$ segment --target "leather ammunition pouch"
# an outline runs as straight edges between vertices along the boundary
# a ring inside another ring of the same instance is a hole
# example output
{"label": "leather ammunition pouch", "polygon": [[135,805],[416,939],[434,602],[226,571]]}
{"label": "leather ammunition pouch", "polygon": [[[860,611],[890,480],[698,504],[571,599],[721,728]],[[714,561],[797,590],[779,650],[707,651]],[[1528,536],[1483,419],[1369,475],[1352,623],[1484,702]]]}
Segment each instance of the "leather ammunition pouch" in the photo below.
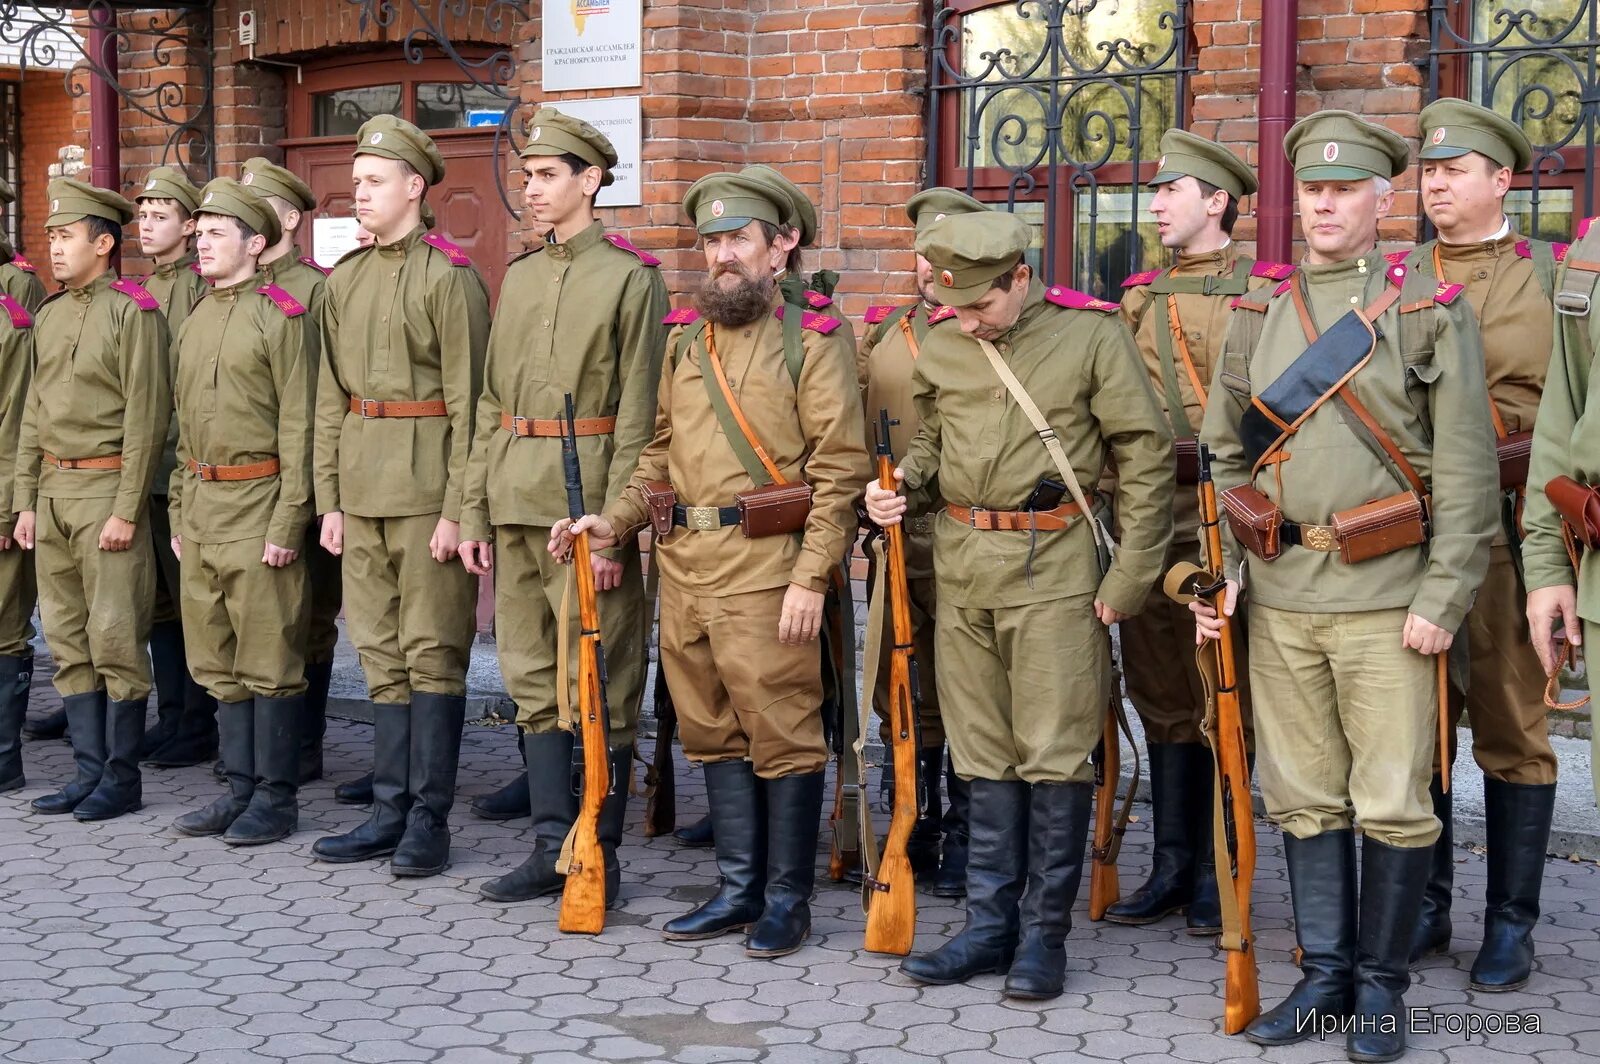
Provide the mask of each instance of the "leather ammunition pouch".
{"label": "leather ammunition pouch", "polygon": [[1498,440],[1496,447],[1500,488],[1505,491],[1524,487],[1527,479],[1533,438],[1531,430],[1508,435]]}
{"label": "leather ammunition pouch", "polygon": [[1265,561],[1275,560],[1282,552],[1280,532],[1283,521],[1283,511],[1260,491],[1250,485],[1242,485],[1222,492],[1219,497],[1234,536],[1246,550]]}
{"label": "leather ammunition pouch", "polygon": [[1600,549],[1600,491],[1566,476],[1557,476],[1544,485],[1546,497],[1559,514],[1566,528],[1579,544],[1591,550]]}
{"label": "leather ammunition pouch", "polygon": [[648,512],[653,534],[658,538],[670,535],[673,525],[673,508],[676,502],[676,492],[669,481],[650,481],[641,485],[640,490]]}
{"label": "leather ammunition pouch", "polygon": [[1199,442],[1196,437],[1174,439],[1176,481],[1178,485],[1190,486],[1197,485],[1199,481]]}
{"label": "leather ammunition pouch", "polygon": [[741,530],[746,538],[761,538],[775,535],[799,533],[803,531],[811,509],[813,492],[811,486],[803,482],[793,481],[783,484],[772,484],[736,494],[735,499]]}
{"label": "leather ammunition pouch", "polygon": [[1414,492],[1407,491],[1332,514],[1331,524],[1341,557],[1347,563],[1352,564],[1424,543],[1428,539],[1427,526],[1428,519],[1426,502]]}

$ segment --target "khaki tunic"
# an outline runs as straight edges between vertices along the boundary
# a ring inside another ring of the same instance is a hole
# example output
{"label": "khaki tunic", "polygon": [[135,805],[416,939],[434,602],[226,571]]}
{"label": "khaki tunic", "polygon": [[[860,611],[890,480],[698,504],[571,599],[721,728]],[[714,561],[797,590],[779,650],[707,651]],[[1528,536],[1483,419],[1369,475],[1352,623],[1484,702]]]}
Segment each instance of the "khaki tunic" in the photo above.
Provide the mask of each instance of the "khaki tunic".
{"label": "khaki tunic", "polygon": [[[26,312],[27,320],[14,319],[12,313],[0,312],[0,536],[12,537],[15,523],[11,500],[17,452],[25,401],[33,370],[34,350],[32,315],[44,298],[43,288],[33,273],[9,261],[0,266],[0,290]],[[33,556],[14,543],[0,554],[0,655],[13,657],[31,655],[30,642],[34,634],[31,619],[36,600]],[[0,257],[11,258],[10,249],[0,242]]]}
{"label": "khaki tunic", "polygon": [[[560,437],[517,437],[502,427],[502,414],[548,420],[562,415],[564,394],[573,394],[576,418],[615,417],[615,432],[577,438],[586,512],[600,512],[625,489],[652,434],[669,298],[658,268],[607,241],[597,221],[565,243],[542,244],[516,260],[508,271],[505,290],[518,295],[504,302],[491,329],[462,518],[462,539],[495,542],[496,632],[501,669],[524,731],[547,732],[557,728],[557,624],[570,573],[546,551],[551,525],[568,514]],[[598,594],[608,673],[607,695],[614,746],[631,743],[643,692],[648,619],[636,541],[631,540],[607,554],[625,566],[621,586]],[[577,705],[578,609],[575,586],[567,599],[570,639],[568,705]]]}
{"label": "khaki tunic", "polygon": [[[1092,611],[1095,599],[1126,613],[1138,613],[1159,573],[1171,539],[1172,439],[1125,324],[1107,310],[1061,307],[1033,280],[1017,322],[993,344],[1055,430],[1080,485],[1096,485],[1112,456],[1119,472],[1117,504],[1127,530],[1108,571],[1102,573],[1090,526],[1080,517],[1065,530],[1037,533],[976,530],[940,511],[934,518],[940,700],[955,769],[963,778],[1022,779],[1028,782],[1086,781],[1110,689],[1109,636]],[[1061,476],[1030,423],[973,340],[949,318],[932,329],[915,371],[914,390],[920,426],[902,466],[911,514],[943,502],[999,510],[1018,510],[1041,479]],[[1055,287],[1051,295],[1070,300],[1077,295]]]}
{"label": "khaki tunic", "polygon": [[[1392,846],[1430,846],[1440,831],[1427,794],[1437,703],[1433,663],[1399,645],[1407,612],[1453,632],[1459,628],[1485,572],[1495,523],[1497,486],[1480,340],[1466,300],[1434,301],[1432,280],[1413,281],[1375,324],[1382,338],[1352,387],[1431,489],[1432,541],[1348,566],[1336,554],[1289,546],[1273,563],[1251,559],[1246,581],[1258,745],[1264,793],[1271,817],[1298,838],[1350,825],[1352,809],[1366,830]],[[1328,401],[1311,414],[1285,449],[1289,457],[1253,479],[1256,487],[1279,504],[1288,520],[1327,525],[1330,514],[1402,491],[1399,481],[1342,420],[1337,405]],[[1261,322],[1249,322],[1250,308],[1235,311],[1201,435],[1215,453],[1214,475],[1220,491],[1252,480],[1238,436],[1239,419],[1253,397],[1270,385],[1308,346],[1291,297],[1286,291],[1272,298]],[[1375,251],[1354,260],[1300,268],[1313,319],[1325,330],[1347,311],[1371,305],[1390,283],[1390,264]],[[1229,572],[1236,573],[1242,550],[1231,535],[1223,536]],[[1381,697],[1351,694],[1374,676],[1383,678]],[[1272,625],[1282,612],[1308,615],[1309,625]],[[1433,426],[1448,427],[1450,446],[1435,449]],[[1287,785],[1315,780],[1315,797]],[[1259,343],[1248,350],[1249,325],[1260,325]],[[1344,737],[1337,752],[1328,746],[1333,735]]]}
{"label": "khaki tunic", "polygon": [[[779,297],[774,298],[774,315],[739,328],[710,328],[731,389],[770,457],[787,481],[804,480],[815,492],[803,535],[746,538],[736,526],[701,532],[677,527],[652,548],[662,572],[661,655],[678,710],[684,753],[695,762],[748,759],[763,778],[819,771],[827,760],[818,711],[822,697],[819,644],[784,646],[776,638],[782,600],[789,583],[822,593],[856,535],[855,501],[870,473],[861,437],[862,416],[854,369],[854,343],[848,329],[819,315],[825,332],[803,328],[804,365],[797,386],[785,365]],[[670,480],[682,505],[731,506],[735,495],[755,486],[719,428],[702,373],[702,344],[696,343],[662,370],[655,429],[631,482],[604,514],[625,539],[648,521],[639,485],[654,480]],[[667,342],[670,361],[682,329],[675,329]]]}
{"label": "khaki tunic", "polygon": [[[315,495],[317,513],[342,511],[346,514],[343,564],[344,603],[351,638],[360,652],[374,702],[407,703],[413,691],[462,695],[473,632],[476,581],[454,557],[441,563],[429,557],[428,544],[439,519],[459,520],[489,322],[486,285],[459,250],[454,256],[426,242],[420,226],[394,244],[357,249],[343,258],[327,281],[321,318],[323,354],[316,394]],[[349,411],[351,396],[382,401],[445,401],[445,417],[367,419]]]}
{"label": "khaki tunic", "polygon": [[[13,509],[38,512],[36,560],[42,621],[57,668],[56,688],[63,695],[90,693],[103,685],[115,700],[144,699],[149,692],[149,662],[145,649],[154,592],[153,559],[146,509],[170,416],[167,326],[161,315],[110,287],[116,276],[107,272],[81,288],[61,291],[41,305],[34,331],[36,363],[19,438]],[[99,551],[99,529],[112,514],[137,525],[133,545],[127,552]],[[64,459],[122,455],[120,470],[64,470],[41,462],[41,451]]]}

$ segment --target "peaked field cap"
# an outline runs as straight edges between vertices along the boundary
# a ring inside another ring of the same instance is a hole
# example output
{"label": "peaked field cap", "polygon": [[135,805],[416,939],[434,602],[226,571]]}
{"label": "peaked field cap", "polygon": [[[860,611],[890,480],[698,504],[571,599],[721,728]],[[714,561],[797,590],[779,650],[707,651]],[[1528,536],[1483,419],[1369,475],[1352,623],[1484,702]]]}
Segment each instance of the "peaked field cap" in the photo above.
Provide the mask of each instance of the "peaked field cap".
{"label": "peaked field cap", "polygon": [[70,178],[58,178],[50,181],[47,190],[49,213],[44,223],[46,228],[66,225],[87,217],[100,217],[121,225],[127,225],[137,213],[134,204],[116,192]]}
{"label": "peaked field cap", "polygon": [[1446,159],[1476,152],[1515,172],[1525,171],[1531,166],[1533,151],[1529,138],[1518,125],[1494,111],[1464,100],[1446,98],[1431,103],[1420,112],[1421,134],[1420,160]]}
{"label": "peaked field cap", "polygon": [[188,180],[183,172],[174,167],[163,166],[153,169],[147,176],[145,182],[135,199],[142,200],[147,198],[170,199],[179,203],[190,213],[194,212],[198,204],[200,190]]}
{"label": "peaked field cap", "polygon": [[1181,129],[1166,130],[1161,139],[1157,173],[1146,184],[1153,186],[1172,182],[1187,175],[1227,192],[1236,200],[1255,193],[1258,185],[1255,173],[1228,148]]}
{"label": "peaked field cap", "polygon": [[284,200],[302,212],[313,209],[317,202],[311,188],[293,172],[262,157],[253,157],[244,164],[239,182],[261,195],[272,195]]}
{"label": "peaked field cap", "polygon": [[1394,178],[1409,166],[1409,147],[1404,139],[1389,129],[1345,110],[1324,110],[1301,119],[1289,131],[1284,138],[1284,150],[1298,180],[1357,180],[1372,177]]}
{"label": "peaked field cap", "polygon": [[619,160],[617,151],[606,136],[587,122],[553,108],[542,108],[533,115],[527,126],[527,143],[519,154],[523,157],[573,155],[603,171],[602,188],[615,182],[613,171]]}
{"label": "peaked field cap", "polygon": [[234,179],[223,177],[208,182],[201,191],[199,205],[195,213],[223,215],[235,218],[265,238],[268,246],[275,244],[282,235],[276,212],[268,202],[249,187]]}
{"label": "peaked field cap", "polygon": [[953,214],[988,212],[989,206],[954,188],[940,186],[927,189],[914,195],[906,204],[905,212],[918,234],[927,226]]}
{"label": "peaked field cap", "polygon": [[383,114],[372,117],[359,128],[356,139],[355,155],[371,154],[404,162],[417,171],[429,185],[437,184],[445,174],[445,163],[432,138],[410,122],[392,115]]}
{"label": "peaked field cap", "polygon": [[720,172],[704,176],[694,183],[685,194],[684,208],[699,233],[707,235],[741,229],[752,221],[763,221],[780,226],[793,210],[793,205],[782,192],[762,178],[744,173]]}
{"label": "peaked field cap", "polygon": [[1003,211],[985,211],[977,213],[953,214],[930,224],[916,234],[915,249],[933,266],[939,302],[947,306],[960,307],[974,303],[990,290],[993,280],[1020,264],[1033,239],[1033,228],[1016,214]]}

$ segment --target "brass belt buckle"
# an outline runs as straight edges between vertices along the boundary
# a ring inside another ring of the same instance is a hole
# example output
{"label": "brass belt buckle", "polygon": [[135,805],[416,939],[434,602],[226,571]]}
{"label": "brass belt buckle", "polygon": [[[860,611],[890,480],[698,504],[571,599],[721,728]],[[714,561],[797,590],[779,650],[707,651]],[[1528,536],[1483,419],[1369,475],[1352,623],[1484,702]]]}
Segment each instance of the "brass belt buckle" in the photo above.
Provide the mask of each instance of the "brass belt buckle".
{"label": "brass belt buckle", "polygon": [[360,403],[360,416],[364,419],[382,418],[383,405],[381,401],[370,399],[362,399]]}
{"label": "brass belt buckle", "polygon": [[700,531],[710,531],[719,529],[721,525],[720,518],[716,507],[700,506],[685,507],[685,526],[691,530]]}
{"label": "brass belt buckle", "polygon": [[1338,544],[1332,529],[1326,526],[1309,525],[1301,527],[1302,541],[1304,546],[1310,549],[1322,552],[1332,552],[1338,549]]}

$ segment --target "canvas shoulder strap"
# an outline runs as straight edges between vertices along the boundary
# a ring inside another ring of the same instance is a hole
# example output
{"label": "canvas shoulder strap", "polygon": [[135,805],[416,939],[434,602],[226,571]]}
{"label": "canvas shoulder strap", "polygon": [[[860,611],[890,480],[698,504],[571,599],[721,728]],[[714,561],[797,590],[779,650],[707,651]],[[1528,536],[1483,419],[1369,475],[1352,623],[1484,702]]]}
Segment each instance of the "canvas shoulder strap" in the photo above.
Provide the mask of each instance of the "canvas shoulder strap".
{"label": "canvas shoulder strap", "polygon": [[[782,485],[788,483],[770,457],[746,418],[729,385],[720,359],[716,351],[713,327],[707,324],[701,335],[704,364],[702,375],[711,404],[725,435],[742,465],[757,486]],[[798,314],[789,316],[798,320]]]}

